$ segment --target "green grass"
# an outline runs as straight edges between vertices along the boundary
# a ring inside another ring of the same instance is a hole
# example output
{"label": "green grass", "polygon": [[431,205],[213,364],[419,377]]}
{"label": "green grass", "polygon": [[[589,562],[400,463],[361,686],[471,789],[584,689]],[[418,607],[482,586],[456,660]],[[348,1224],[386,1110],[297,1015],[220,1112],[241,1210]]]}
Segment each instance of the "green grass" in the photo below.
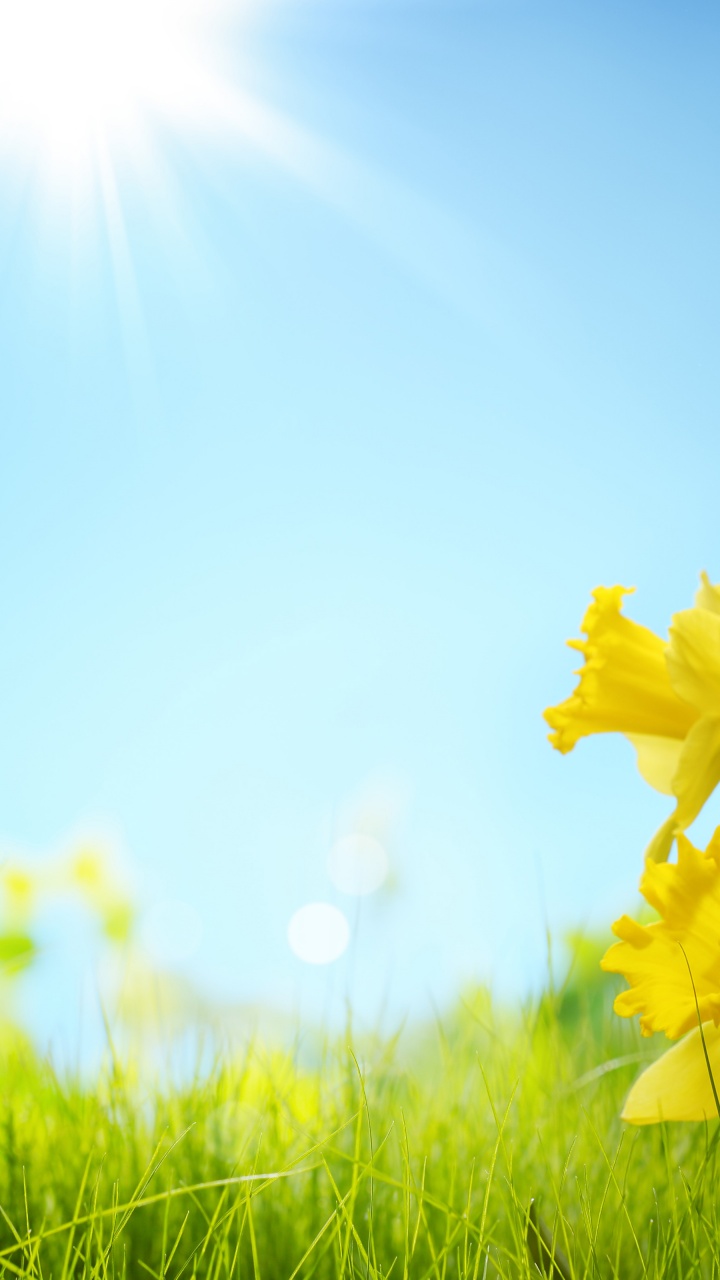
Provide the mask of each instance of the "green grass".
{"label": "green grass", "polygon": [[[5,1054],[0,1117],[0,1276],[51,1277],[248,1277],[257,1280],[366,1277],[428,1280],[538,1277],[534,1259],[546,1258],[548,1275],[578,1277],[720,1277],[716,1126],[659,1126],[628,1130],[618,1118],[625,1093],[649,1051],[634,1027],[611,1015],[612,982],[595,971],[593,958],[559,994],[548,994],[516,1013],[495,1009],[483,992],[470,994],[453,1013],[422,1029],[405,1028],[395,1039],[302,1043],[295,1052],[269,1050],[258,1043],[183,1086],[151,1085],[116,1060],[92,1083],[61,1079],[26,1049]],[[534,1221],[558,1260],[551,1263],[533,1228]]]}

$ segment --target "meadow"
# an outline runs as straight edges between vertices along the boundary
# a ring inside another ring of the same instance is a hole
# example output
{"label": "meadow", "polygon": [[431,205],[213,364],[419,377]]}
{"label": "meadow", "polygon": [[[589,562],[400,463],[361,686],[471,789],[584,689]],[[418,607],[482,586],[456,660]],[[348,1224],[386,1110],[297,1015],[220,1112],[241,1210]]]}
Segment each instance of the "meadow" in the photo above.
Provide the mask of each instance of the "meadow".
{"label": "meadow", "polygon": [[[720,1226],[716,1188],[720,1102],[714,1079],[720,1060],[720,827],[702,852],[684,834],[717,784],[720,590],[703,575],[694,608],[673,616],[669,644],[621,614],[623,588],[597,588],[581,628],[589,639],[573,643],[586,657],[579,685],[568,700],[546,712],[553,745],[564,754],[590,733],[619,731],[631,736],[645,780],[676,799],[675,807],[651,839],[639,888],[645,901],[638,920],[623,915],[602,938],[578,935],[563,940],[559,970],[548,938],[547,980],[512,1008],[481,987],[469,989],[427,1023],[409,1021],[393,1034],[357,1029],[349,1006],[344,1033],[332,1035],[304,1020],[295,1030],[243,1036],[199,1003],[173,1026],[171,1015],[191,1010],[185,983],[170,979],[166,1012],[152,1015],[152,989],[163,990],[136,937],[134,908],[96,849],[84,847],[33,869],[5,866],[0,952],[7,993],[40,952],[35,938],[44,905],[74,895],[89,907],[123,975],[113,1015],[105,1014],[106,1050],[100,1066],[57,1070],[7,1018],[3,1031],[2,1112],[0,1116],[0,1276],[100,1279],[132,1277],[279,1280],[385,1280],[517,1280],[544,1275],[557,1280],[711,1279],[720,1276]],[[655,1067],[668,1038],[678,1043]]]}
{"label": "meadow", "polygon": [[468,991],[455,1007],[426,1025],[402,1027],[394,1037],[344,1034],[331,1041],[306,1029],[284,1049],[253,1041],[241,1051],[217,1050],[214,1060],[183,1082],[173,1081],[172,1059],[151,1078],[109,1049],[103,1070],[88,1080],[59,1074],[26,1043],[5,1051],[0,1129],[0,1275],[31,1277],[181,1277],[344,1280],[390,1276],[433,1280],[538,1277],[712,1277],[720,1275],[720,1226],[716,1212],[717,1127],[713,1124],[626,1126],[619,1117],[625,1094],[640,1068],[661,1046],[642,1041],[636,1024],[612,1014],[612,998],[620,983],[596,967],[601,948],[576,939],[567,979],[514,1010],[498,1008],[486,990]]}

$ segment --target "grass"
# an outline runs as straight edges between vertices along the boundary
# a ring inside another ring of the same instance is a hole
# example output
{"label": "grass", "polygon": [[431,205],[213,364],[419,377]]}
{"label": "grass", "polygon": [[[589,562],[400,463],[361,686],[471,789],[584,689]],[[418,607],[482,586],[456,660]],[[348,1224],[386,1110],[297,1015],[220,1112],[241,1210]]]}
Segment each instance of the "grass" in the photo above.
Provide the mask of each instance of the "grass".
{"label": "grass", "polygon": [[20,1048],[4,1056],[0,1116],[0,1277],[180,1277],[345,1280],[394,1276],[398,1280],[482,1280],[550,1275],[562,1278],[720,1277],[716,1126],[659,1126],[628,1130],[618,1118],[624,1096],[648,1051],[634,1027],[611,1014],[612,983],[595,970],[593,957],[559,993],[547,993],[515,1014],[494,1007],[486,992],[474,992],[431,1027],[404,1030],[394,1039],[300,1041],[293,1051],[272,1051],[257,1043],[182,1086],[144,1081],[131,1066],[114,1059],[93,1083],[57,1077],[49,1064]]}

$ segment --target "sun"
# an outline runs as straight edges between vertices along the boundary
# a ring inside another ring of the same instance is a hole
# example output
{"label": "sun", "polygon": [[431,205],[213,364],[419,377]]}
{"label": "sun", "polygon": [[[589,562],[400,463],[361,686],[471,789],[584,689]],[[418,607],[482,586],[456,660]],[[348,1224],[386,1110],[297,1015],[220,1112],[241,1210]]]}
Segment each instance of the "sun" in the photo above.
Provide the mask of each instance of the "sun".
{"label": "sun", "polygon": [[0,149],[40,162],[54,177],[70,179],[103,159],[139,156],[155,127],[201,124],[211,110],[219,72],[215,64],[214,23],[222,7],[214,0],[0,0]]}
{"label": "sun", "polygon": [[162,259],[171,264],[175,280],[187,266],[201,264],[203,249],[193,242],[185,200],[195,158],[203,176],[209,164],[234,164],[258,156],[321,199],[355,214],[361,181],[345,154],[249,88],[262,76],[252,55],[253,27],[267,23],[276,0],[0,0],[0,193],[40,259],[64,263],[69,290],[79,296],[98,265],[97,253],[108,254],[126,341],[143,386],[148,381],[142,294],[136,271],[137,245],[154,239]]}

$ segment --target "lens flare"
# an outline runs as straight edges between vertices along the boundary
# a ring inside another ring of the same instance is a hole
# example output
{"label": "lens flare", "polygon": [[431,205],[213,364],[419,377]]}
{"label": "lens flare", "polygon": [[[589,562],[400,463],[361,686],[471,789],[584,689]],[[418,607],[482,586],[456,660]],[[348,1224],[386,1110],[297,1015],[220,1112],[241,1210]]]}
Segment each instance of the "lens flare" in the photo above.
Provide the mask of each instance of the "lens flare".
{"label": "lens flare", "polygon": [[350,936],[350,931],[347,919],[342,911],[328,903],[317,902],[308,904],[295,912],[288,925],[288,939],[291,949],[299,959],[311,964],[319,965],[331,963],[339,958],[347,948]]}

